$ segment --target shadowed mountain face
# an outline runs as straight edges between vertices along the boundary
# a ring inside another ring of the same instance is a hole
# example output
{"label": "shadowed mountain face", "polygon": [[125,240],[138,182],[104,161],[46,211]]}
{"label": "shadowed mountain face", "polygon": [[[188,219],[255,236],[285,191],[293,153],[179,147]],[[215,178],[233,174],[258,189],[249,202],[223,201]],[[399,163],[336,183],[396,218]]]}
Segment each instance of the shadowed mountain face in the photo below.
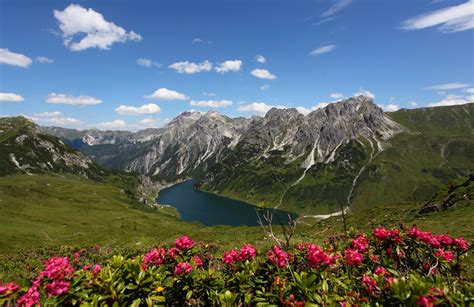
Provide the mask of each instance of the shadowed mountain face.
{"label": "shadowed mountain face", "polygon": [[214,111],[206,112],[184,112],[163,128],[149,129],[134,133],[91,130],[79,131],[56,128],[44,128],[49,132],[61,137],[67,142],[75,146],[101,164],[113,168],[144,173],[159,179],[173,180],[177,178],[195,177],[202,189],[230,196],[255,203],[264,201],[275,207],[279,207],[306,214],[326,214],[350,205],[354,209],[388,201],[391,196],[401,200],[424,198],[440,184],[454,177],[468,173],[474,169],[474,155],[467,156],[458,152],[469,153],[473,152],[473,105],[399,111],[385,114],[369,97],[359,96],[331,104],[324,108],[316,110],[304,116],[295,109],[272,109],[263,117],[241,118],[230,118]]}
{"label": "shadowed mountain face", "polygon": [[88,157],[81,152],[74,150],[65,144],[61,139],[45,133],[34,123],[23,117],[14,117],[10,118],[0,118],[0,142],[1,146],[0,155],[1,155],[0,164],[1,175],[4,175],[18,172],[31,173],[56,172],[73,173],[80,174],[86,177],[91,176],[97,171],[97,165]]}
{"label": "shadowed mountain face", "polygon": [[[8,117],[0,118],[0,177],[15,174],[25,174],[29,175],[50,174],[62,176],[75,175],[82,180],[86,178],[93,181],[111,185],[120,188],[121,192],[142,203],[148,203],[158,187],[151,182],[150,178],[146,176],[127,173],[121,171],[105,169],[95,162],[84,153],[69,146],[67,141],[47,133],[29,119],[20,116],[18,117]],[[69,131],[59,128],[53,128],[64,133],[74,132],[74,130]]]}

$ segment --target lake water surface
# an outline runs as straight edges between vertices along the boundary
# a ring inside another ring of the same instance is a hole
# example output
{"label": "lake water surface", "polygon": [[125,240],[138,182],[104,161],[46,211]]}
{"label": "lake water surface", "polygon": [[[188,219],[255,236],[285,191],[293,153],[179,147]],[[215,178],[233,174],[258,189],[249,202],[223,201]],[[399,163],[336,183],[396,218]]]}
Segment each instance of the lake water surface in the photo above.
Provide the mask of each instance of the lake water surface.
{"label": "lake water surface", "polygon": [[[258,225],[258,219],[255,206],[248,203],[201,191],[193,188],[194,180],[188,180],[160,191],[157,200],[158,204],[166,204],[175,207],[178,211],[182,220],[189,221],[198,221],[203,224],[208,226],[217,225],[230,225],[235,226],[244,225],[253,226]],[[274,210],[274,224],[278,224],[280,219],[285,225],[288,221],[288,213],[280,210]],[[292,214],[292,218],[295,219],[296,215]]]}

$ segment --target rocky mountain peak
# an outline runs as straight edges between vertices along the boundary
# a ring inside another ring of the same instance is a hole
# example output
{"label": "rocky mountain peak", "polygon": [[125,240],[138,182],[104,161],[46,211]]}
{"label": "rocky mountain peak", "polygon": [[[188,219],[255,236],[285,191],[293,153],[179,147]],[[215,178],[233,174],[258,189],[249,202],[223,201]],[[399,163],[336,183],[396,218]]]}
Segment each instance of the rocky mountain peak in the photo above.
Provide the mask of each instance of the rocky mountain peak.
{"label": "rocky mountain peak", "polygon": [[[277,151],[287,163],[307,156],[302,167],[309,167],[319,162],[325,162],[337,156],[336,150],[352,140],[364,138],[377,145],[382,150],[384,141],[402,129],[394,122],[367,96],[358,96],[330,104],[324,108],[316,110],[305,116],[301,114],[294,108],[271,108],[264,117],[240,118],[230,118],[214,110],[206,112],[188,111],[181,113],[163,128],[151,130],[146,133],[140,132],[124,136],[120,142],[121,135],[93,133],[89,134],[83,141],[89,145],[104,144],[117,144],[130,151],[130,154],[120,152],[122,169],[154,175],[174,176],[190,174],[196,171],[202,171],[224,160],[235,152],[239,152],[239,159],[247,161],[261,157],[268,157]],[[138,155],[134,144],[141,141],[143,144]]]}
{"label": "rocky mountain peak", "polygon": [[271,108],[266,114],[264,117],[265,122],[269,122],[271,121],[278,120],[287,122],[295,119],[299,117],[303,117],[303,115],[298,112],[296,108]]}

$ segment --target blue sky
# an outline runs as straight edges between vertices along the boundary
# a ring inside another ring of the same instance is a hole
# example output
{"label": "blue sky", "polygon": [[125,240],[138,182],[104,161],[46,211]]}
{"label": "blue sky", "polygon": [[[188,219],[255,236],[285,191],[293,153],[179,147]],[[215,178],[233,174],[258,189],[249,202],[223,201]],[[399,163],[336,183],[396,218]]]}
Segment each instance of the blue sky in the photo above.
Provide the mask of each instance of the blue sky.
{"label": "blue sky", "polygon": [[274,1],[264,0],[224,1],[24,1],[0,0],[0,116],[26,115],[43,125],[55,125],[67,127],[135,130],[162,125],[181,112],[192,109],[203,111],[214,109],[232,117],[264,114],[270,107],[297,107],[303,114],[339,99],[361,93],[371,96],[387,111],[408,108],[469,103],[474,101],[474,1],[422,0],[348,0]]}

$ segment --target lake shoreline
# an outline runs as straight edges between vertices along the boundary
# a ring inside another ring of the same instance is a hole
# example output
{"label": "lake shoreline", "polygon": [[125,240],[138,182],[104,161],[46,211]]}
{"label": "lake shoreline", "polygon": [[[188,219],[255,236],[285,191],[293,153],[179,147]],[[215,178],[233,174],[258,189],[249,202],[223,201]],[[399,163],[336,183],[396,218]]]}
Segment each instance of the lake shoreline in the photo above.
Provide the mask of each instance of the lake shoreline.
{"label": "lake shoreline", "polygon": [[[259,211],[259,207],[251,203],[204,190],[200,189],[195,186],[196,180],[191,178],[170,183],[163,184],[155,203],[169,205],[177,210],[180,214],[182,221],[192,222],[196,221],[206,226],[222,225],[239,226],[259,226],[259,217],[263,219],[262,215]],[[298,218],[298,214],[272,208],[266,208],[274,213],[273,224],[276,225],[281,221],[285,224]]]}

